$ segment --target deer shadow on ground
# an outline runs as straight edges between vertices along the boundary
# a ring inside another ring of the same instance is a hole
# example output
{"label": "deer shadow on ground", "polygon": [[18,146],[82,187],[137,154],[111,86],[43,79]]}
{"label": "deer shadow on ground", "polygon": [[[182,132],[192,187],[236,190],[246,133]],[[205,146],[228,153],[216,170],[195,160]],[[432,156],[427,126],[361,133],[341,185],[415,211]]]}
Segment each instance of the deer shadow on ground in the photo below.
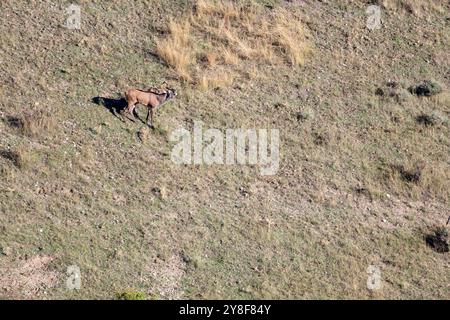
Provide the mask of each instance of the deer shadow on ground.
{"label": "deer shadow on ground", "polygon": [[92,97],[91,101],[96,104],[104,107],[114,115],[114,116],[119,117],[119,116],[123,110],[127,107],[127,103],[125,99],[123,98],[116,99],[112,98],[109,98],[97,96],[93,98]]}
{"label": "deer shadow on ground", "polygon": [[[91,99],[92,102],[96,104],[104,107],[116,117],[122,121],[124,121],[123,117],[120,115],[122,115],[124,110],[127,106],[127,102],[125,98],[117,98],[119,99],[96,96]],[[140,120],[143,121],[139,116],[136,111],[137,110],[133,110],[133,115]],[[134,122],[134,120],[130,118],[127,118],[130,120]]]}

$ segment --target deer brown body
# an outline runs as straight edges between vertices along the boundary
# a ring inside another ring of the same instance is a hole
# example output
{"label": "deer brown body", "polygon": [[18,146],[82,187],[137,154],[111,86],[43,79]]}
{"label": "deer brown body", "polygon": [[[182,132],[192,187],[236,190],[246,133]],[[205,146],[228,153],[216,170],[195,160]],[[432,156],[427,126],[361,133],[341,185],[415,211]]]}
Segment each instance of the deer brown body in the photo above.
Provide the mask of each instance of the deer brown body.
{"label": "deer brown body", "polygon": [[[147,107],[147,111],[146,124],[153,128],[153,116],[156,109],[175,97],[177,94],[175,89],[166,87],[165,89],[161,89],[151,88],[146,91],[138,89],[130,89],[125,92],[125,98],[127,102],[127,106],[123,113],[127,114],[131,114],[135,115],[134,110],[137,104],[141,104]],[[150,118],[150,125],[149,122],[149,116]]]}

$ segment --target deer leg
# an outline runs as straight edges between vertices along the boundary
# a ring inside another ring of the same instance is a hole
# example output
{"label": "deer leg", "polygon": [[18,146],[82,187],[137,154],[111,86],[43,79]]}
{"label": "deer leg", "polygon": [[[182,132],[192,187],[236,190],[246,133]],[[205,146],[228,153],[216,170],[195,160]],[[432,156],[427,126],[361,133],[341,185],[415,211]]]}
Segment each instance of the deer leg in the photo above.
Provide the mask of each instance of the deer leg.
{"label": "deer leg", "polygon": [[[135,117],[135,111],[137,103],[133,105],[132,105],[130,109],[128,111],[129,114],[133,116],[134,119]],[[132,120],[134,122],[136,121],[133,119],[129,119]]]}
{"label": "deer leg", "polygon": [[150,113],[150,109],[151,108],[147,107],[147,112],[146,121],[145,121],[148,126],[148,121]]}
{"label": "deer leg", "polygon": [[137,110],[135,106],[132,110],[132,113],[134,117],[135,118],[139,119],[142,123],[142,121],[138,113],[137,114]]}
{"label": "deer leg", "polygon": [[[148,109],[147,120],[147,124],[150,128],[154,128],[153,123],[154,109],[153,107],[149,107]],[[149,117],[150,115],[150,125],[148,121]]]}
{"label": "deer leg", "polygon": [[125,117],[131,121],[135,122],[136,121],[132,119],[127,116],[127,114],[133,114],[136,103],[128,103],[128,107],[123,110],[122,112],[122,116]]}
{"label": "deer leg", "polygon": [[121,121],[125,123],[126,122],[125,117],[126,119],[125,115],[127,108],[125,108],[121,110],[120,109],[119,113]]}

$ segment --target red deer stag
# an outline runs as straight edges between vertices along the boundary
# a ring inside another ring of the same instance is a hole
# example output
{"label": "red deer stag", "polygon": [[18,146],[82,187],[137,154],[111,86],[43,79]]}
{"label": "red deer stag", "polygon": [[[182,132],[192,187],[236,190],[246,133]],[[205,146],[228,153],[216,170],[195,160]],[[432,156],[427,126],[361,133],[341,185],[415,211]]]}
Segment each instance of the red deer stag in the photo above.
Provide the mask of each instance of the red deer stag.
{"label": "red deer stag", "polygon": [[[176,90],[172,88],[167,87],[164,89],[154,88],[150,88],[146,91],[138,89],[130,89],[125,92],[125,97],[127,102],[127,106],[124,110],[122,115],[127,114],[134,114],[134,110],[137,104],[141,104],[147,107],[147,111],[146,124],[151,128],[153,128],[153,117],[155,110],[170,100],[174,98],[177,94]],[[148,121],[150,116],[150,125]]]}

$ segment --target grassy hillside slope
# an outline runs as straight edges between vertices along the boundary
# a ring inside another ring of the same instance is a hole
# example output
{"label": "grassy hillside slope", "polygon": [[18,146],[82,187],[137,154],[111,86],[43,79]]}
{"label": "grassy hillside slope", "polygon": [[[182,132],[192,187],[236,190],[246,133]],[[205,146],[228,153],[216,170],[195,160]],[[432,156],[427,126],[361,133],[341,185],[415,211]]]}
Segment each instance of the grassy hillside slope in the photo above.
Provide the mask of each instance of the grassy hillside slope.
{"label": "grassy hillside slope", "polygon": [[[450,298],[448,253],[437,253],[426,245],[424,237],[445,224],[450,210],[450,95],[449,4],[445,1],[378,1],[382,11],[382,29],[370,31],[366,26],[366,8],[374,1],[259,1],[255,4],[266,18],[276,10],[285,10],[302,28],[305,43],[295,48],[311,47],[311,52],[298,64],[288,59],[289,46],[281,46],[278,58],[236,54],[235,60],[214,64],[208,50],[215,43],[192,24],[192,44],[206,56],[196,57],[188,67],[193,77],[185,77],[167,62],[156,44],[170,40],[170,21],[182,21],[191,11],[193,1],[138,0],[134,1],[78,1],[82,8],[81,30],[65,29],[67,1],[5,1],[0,2],[0,178],[0,297],[41,299],[66,298],[115,298],[123,291],[138,291],[157,299],[196,298]],[[179,127],[191,129],[195,120],[201,120],[206,128],[275,128],[280,130],[280,168],[275,176],[261,176],[257,166],[193,165],[178,166],[171,161],[170,132]],[[165,80],[178,89],[178,98],[157,112],[154,130],[146,130],[140,122],[122,122],[94,98],[119,99],[127,88],[156,86]],[[409,92],[408,87],[431,79],[442,86],[441,94],[421,98]],[[67,266],[77,265],[81,272],[81,290],[66,289]],[[368,267],[375,266],[381,269],[382,288],[372,291],[367,289]],[[203,80],[202,75],[212,75],[220,66],[231,75],[224,81]]]}

